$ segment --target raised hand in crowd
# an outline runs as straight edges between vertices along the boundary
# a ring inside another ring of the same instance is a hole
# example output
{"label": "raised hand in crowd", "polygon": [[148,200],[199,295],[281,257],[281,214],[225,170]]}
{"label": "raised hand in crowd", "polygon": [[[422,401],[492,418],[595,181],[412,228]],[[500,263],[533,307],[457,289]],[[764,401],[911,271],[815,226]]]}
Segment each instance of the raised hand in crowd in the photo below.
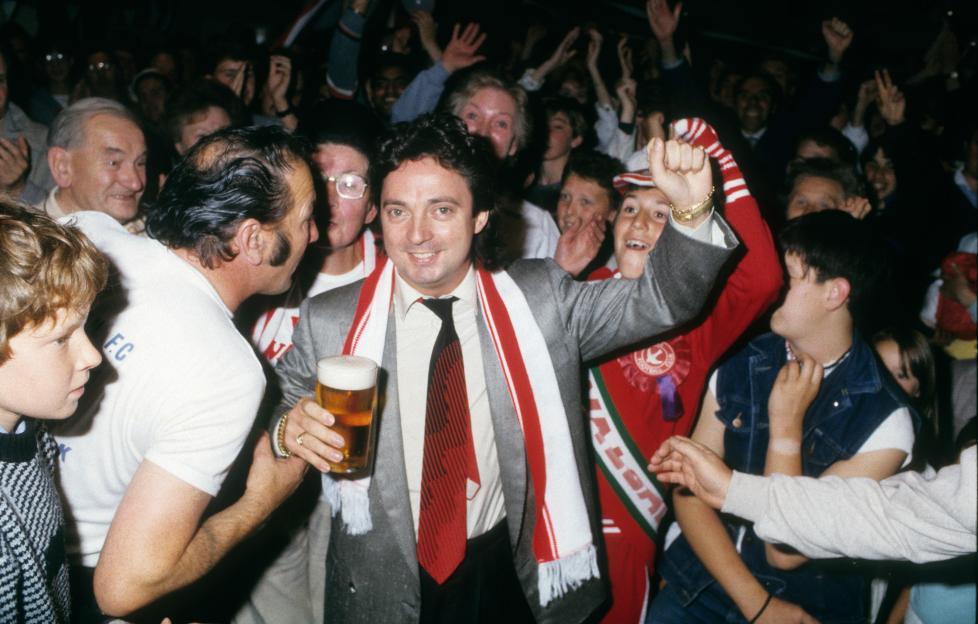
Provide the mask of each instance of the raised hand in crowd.
{"label": "raised hand in crowd", "polygon": [[696,213],[695,217],[685,222],[688,227],[695,227],[702,223],[710,214],[709,210],[697,212],[698,207],[707,205],[712,196],[712,171],[707,157],[703,149],[675,139],[665,141],[655,137],[650,142],[648,148],[648,159],[651,173],[656,185],[666,196],[675,211]]}
{"label": "raised hand in crowd", "polygon": [[572,276],[577,277],[597,255],[599,251],[606,234],[606,224],[604,218],[576,222],[565,228],[558,240],[554,255],[554,261]]}
{"label": "raised hand in crowd", "polygon": [[621,106],[619,117],[619,121],[624,124],[634,123],[637,106],[637,98],[636,94],[637,84],[635,80],[630,77],[620,79],[616,87],[616,95],[618,96]]}
{"label": "raised hand in crowd", "polygon": [[452,37],[442,53],[441,63],[450,74],[485,60],[485,56],[477,54],[479,49],[485,41],[487,36],[485,33],[480,33],[480,26],[476,23],[470,23],[460,32],[460,24],[453,25]]}
{"label": "raised hand in crowd", "polygon": [[829,62],[833,65],[838,65],[852,42],[854,33],[847,23],[836,17],[834,17],[828,20],[824,20],[821,25],[822,35],[827,47]]}
{"label": "raised hand in crowd", "polygon": [[527,28],[523,44],[521,55],[521,60],[526,61],[530,59],[536,46],[547,34],[547,30],[545,26],[538,23],[534,23]]}
{"label": "raised hand in crowd", "polygon": [[431,59],[435,63],[439,62],[442,58],[442,51],[437,42],[437,24],[433,19],[432,14],[426,11],[421,10],[411,13],[411,19],[417,28],[420,42]]}
{"label": "raised hand in crowd", "polygon": [[621,71],[621,76],[622,80],[633,78],[634,72],[633,54],[631,48],[628,44],[628,35],[622,35],[619,39],[616,47]]}
{"label": "raised hand in crowd", "polygon": [[262,90],[262,108],[264,114],[280,118],[284,127],[291,131],[298,126],[298,118],[292,109],[287,95],[292,76],[292,61],[288,56],[280,54],[272,54],[269,59],[269,69],[265,84]]}
{"label": "raised hand in crowd", "polygon": [[905,119],[906,102],[903,94],[893,82],[888,71],[884,70],[873,72],[877,89],[876,103],[882,117],[889,126],[895,126],[901,124]]}
{"label": "raised hand in crowd", "polygon": [[875,79],[871,79],[863,82],[858,89],[856,102],[853,108],[850,120],[850,125],[857,128],[864,126],[865,115],[870,104],[876,99],[877,93],[877,87]]}
{"label": "raised hand in crowd", "polygon": [[231,90],[239,97],[246,107],[250,105],[254,97],[255,91],[255,80],[253,67],[251,61],[241,64],[230,86]]}
{"label": "raised hand in crowd", "polygon": [[594,67],[596,69],[603,42],[603,36],[597,28],[589,28],[588,31],[589,40],[586,61],[588,68]]}
{"label": "raised hand in crowd", "polygon": [[30,170],[30,148],[24,136],[19,136],[15,140],[0,138],[0,190],[14,196],[20,195]]}
{"label": "raised hand in crowd", "polygon": [[598,102],[602,105],[611,108],[613,107],[613,102],[602,77],[598,66],[598,62],[603,42],[603,37],[600,32],[595,28],[589,28],[588,31],[589,38],[586,61],[587,68],[593,83]]}
{"label": "raised hand in crowd", "polygon": [[683,5],[682,1],[675,4],[675,8],[670,9],[666,0],[648,0],[646,4],[646,12],[651,29],[662,50],[662,59],[665,64],[673,64],[679,59],[675,46],[674,36],[678,26]]}
{"label": "raised hand in crowd", "polygon": [[563,65],[572,58],[576,53],[573,46],[580,34],[580,27],[574,27],[566,34],[549,58],[531,73],[531,78],[538,83],[542,83],[546,76],[554,70]]}

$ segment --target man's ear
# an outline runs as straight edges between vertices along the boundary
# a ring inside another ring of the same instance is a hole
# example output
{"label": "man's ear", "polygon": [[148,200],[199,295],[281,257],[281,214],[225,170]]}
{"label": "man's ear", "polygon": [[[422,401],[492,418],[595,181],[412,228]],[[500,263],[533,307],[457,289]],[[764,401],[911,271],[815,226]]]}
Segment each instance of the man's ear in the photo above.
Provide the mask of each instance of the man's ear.
{"label": "man's ear", "polygon": [[474,220],[474,234],[479,234],[484,228],[488,222],[489,214],[489,210],[483,210],[476,214]]}
{"label": "man's ear", "polygon": [[377,216],[378,212],[376,205],[372,202],[370,202],[369,207],[365,216],[364,221],[364,225],[372,223]]}
{"label": "man's ear", "polygon": [[58,147],[49,147],[47,154],[47,158],[49,169],[55,182],[58,187],[65,188],[70,187],[72,179],[72,171],[71,156],[64,148]]}
{"label": "man's ear", "polygon": [[583,136],[577,136],[572,139],[571,144],[572,149],[578,147],[582,144],[583,140]]}
{"label": "man's ear", "polygon": [[825,300],[826,308],[833,311],[846,305],[851,291],[851,284],[846,278],[838,277],[830,280],[826,283]]}
{"label": "man's ear", "polygon": [[274,233],[263,228],[260,222],[254,219],[245,219],[239,226],[232,241],[232,252],[250,265],[255,266],[261,265],[269,245],[274,243]]}

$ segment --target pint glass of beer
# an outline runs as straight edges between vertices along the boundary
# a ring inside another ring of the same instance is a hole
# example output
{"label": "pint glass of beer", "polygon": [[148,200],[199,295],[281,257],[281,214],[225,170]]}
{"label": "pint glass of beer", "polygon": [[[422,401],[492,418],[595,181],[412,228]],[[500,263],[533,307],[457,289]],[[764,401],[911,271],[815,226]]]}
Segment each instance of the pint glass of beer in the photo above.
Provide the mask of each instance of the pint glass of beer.
{"label": "pint glass of beer", "polygon": [[376,400],[376,386],[378,365],[372,359],[356,356],[343,355],[321,359],[318,364],[317,402],[334,416],[335,422],[332,429],[344,438],[343,459],[339,462],[329,462],[331,471],[340,474],[352,474],[364,471],[369,467],[375,441],[374,415]]}

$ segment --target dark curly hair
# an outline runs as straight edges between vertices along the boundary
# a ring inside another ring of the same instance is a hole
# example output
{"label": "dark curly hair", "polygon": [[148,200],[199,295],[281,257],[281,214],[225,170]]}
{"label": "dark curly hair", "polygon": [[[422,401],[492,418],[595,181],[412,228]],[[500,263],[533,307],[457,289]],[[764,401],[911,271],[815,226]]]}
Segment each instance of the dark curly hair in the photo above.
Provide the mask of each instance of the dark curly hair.
{"label": "dark curly hair", "polygon": [[[149,236],[172,248],[191,249],[205,267],[215,268],[223,261],[231,261],[235,256],[230,244],[240,223],[246,219],[252,218],[264,224],[279,223],[287,214],[293,202],[286,176],[298,166],[306,166],[312,172],[306,143],[276,126],[221,130],[200,140],[171,172],[145,225]],[[280,258],[282,262],[289,255],[288,240],[281,236],[273,263]]]}
{"label": "dark curly hair", "polygon": [[473,213],[488,212],[489,218],[487,225],[474,239],[473,250],[474,259],[491,271],[501,268],[503,247],[498,239],[496,199],[498,162],[489,143],[485,138],[469,134],[463,122],[453,115],[446,113],[435,113],[422,116],[411,122],[399,125],[380,143],[377,156],[370,164],[370,180],[374,203],[379,206],[384,181],[389,174],[406,162],[430,158],[446,169],[456,172],[465,179],[473,200]]}

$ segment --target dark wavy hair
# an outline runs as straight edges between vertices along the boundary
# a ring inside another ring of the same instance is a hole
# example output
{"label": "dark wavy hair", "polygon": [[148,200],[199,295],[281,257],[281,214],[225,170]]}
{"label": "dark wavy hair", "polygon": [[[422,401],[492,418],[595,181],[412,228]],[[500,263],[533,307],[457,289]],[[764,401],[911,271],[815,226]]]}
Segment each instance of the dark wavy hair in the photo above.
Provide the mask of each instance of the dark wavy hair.
{"label": "dark wavy hair", "polygon": [[[185,156],[171,172],[145,225],[149,236],[172,248],[192,250],[204,266],[215,269],[222,261],[231,261],[235,256],[230,244],[241,222],[251,217],[263,224],[276,224],[286,216],[293,202],[286,176],[298,166],[305,166],[312,172],[307,144],[276,126],[237,129],[227,128],[201,139]],[[275,257],[288,256],[288,240],[281,236]]]}
{"label": "dark wavy hair", "polygon": [[457,173],[465,179],[472,197],[474,214],[488,211],[489,217],[486,227],[474,238],[473,251],[474,259],[490,270],[500,269],[503,263],[502,248],[497,233],[496,187],[498,162],[489,143],[485,138],[469,134],[463,122],[452,114],[436,113],[423,116],[411,122],[398,125],[379,146],[377,156],[370,165],[370,179],[374,203],[379,206],[383,182],[389,174],[406,162],[430,158],[445,168]]}

